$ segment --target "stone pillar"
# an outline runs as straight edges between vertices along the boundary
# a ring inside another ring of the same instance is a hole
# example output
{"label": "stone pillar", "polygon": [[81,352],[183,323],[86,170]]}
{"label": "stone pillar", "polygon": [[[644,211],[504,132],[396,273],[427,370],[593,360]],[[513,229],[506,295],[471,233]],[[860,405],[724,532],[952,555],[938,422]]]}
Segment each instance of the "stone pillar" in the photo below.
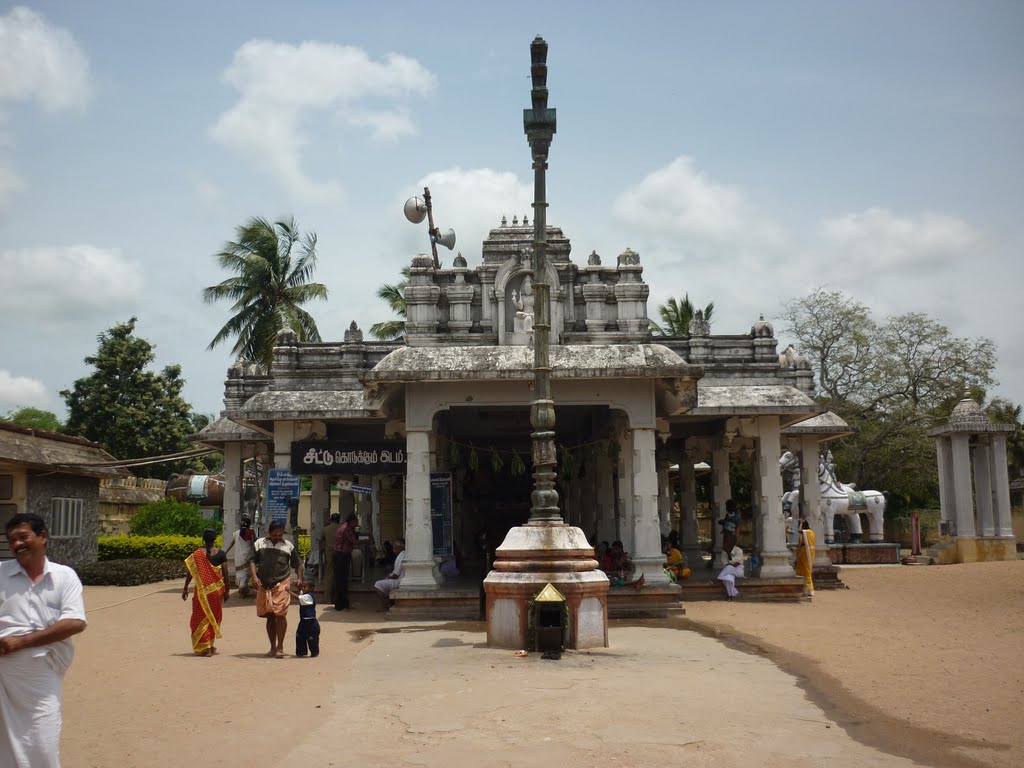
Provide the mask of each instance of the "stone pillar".
{"label": "stone pillar", "polygon": [[669,475],[669,462],[663,459],[658,461],[657,469],[658,485],[658,508],[660,529],[661,535],[667,537],[671,529],[672,492]]}
{"label": "stone pillar", "polygon": [[728,448],[721,446],[714,449],[712,456],[713,488],[713,505],[714,511],[712,518],[713,566],[718,569],[725,565],[727,559],[722,551],[722,530],[719,521],[724,518],[726,501],[732,498],[730,480],[730,461]]}
{"label": "stone pillar", "polygon": [[[315,553],[316,561],[318,565],[315,582],[318,587],[323,588],[323,578],[324,565],[322,559],[323,554],[319,550],[320,533],[330,514],[330,503],[329,480],[327,475],[317,474],[312,476],[312,485],[310,497],[310,526],[309,531],[311,546],[310,552]],[[326,556],[331,557],[333,552],[327,552]]]}
{"label": "stone pillar", "polygon": [[956,501],[953,488],[952,461],[952,446],[949,437],[940,437],[936,439],[937,462],[940,502],[940,519],[944,522],[956,522]]}
{"label": "stone pillar", "polygon": [[595,465],[596,475],[596,496],[594,502],[597,518],[597,527],[599,540],[613,541],[619,537],[619,531],[616,530],[615,509],[616,500],[614,476],[618,471],[606,451],[602,451],[596,458]]}
{"label": "stone pillar", "polygon": [[[340,519],[343,524],[349,514],[355,513],[356,507],[356,503],[355,494],[349,491],[343,490],[339,490],[339,509]],[[340,479],[353,483],[356,481],[354,475],[343,475]]]}
{"label": "stone pillar", "polygon": [[656,434],[653,428],[634,428],[632,430],[632,545],[633,561],[635,566],[634,579],[643,576],[647,585],[666,585],[671,583],[664,570],[665,556],[661,549],[658,510],[658,495],[655,440]]}
{"label": "stone pillar", "polygon": [[409,283],[403,291],[407,309],[406,330],[407,339],[422,334],[436,334],[439,320],[438,302],[442,291],[434,282],[434,269],[432,256],[420,254],[414,257],[411,264]]}
{"label": "stone pillar", "polygon": [[242,446],[238,443],[225,443],[223,448],[225,480],[223,504],[223,542],[226,547],[239,526],[242,504],[242,487],[243,477]]}
{"label": "stone pillar", "polygon": [[615,439],[620,440],[620,451],[618,463],[618,499],[619,517],[616,537],[622,541],[625,551],[634,554],[636,542],[634,537],[635,529],[634,490],[634,449],[630,442],[628,429],[624,440],[617,431]]}
{"label": "stone pillar", "polygon": [[[758,471],[757,454],[756,449],[751,449],[746,452],[748,462],[751,466],[751,488],[749,501],[752,513],[750,526],[751,530],[751,544],[748,548],[749,552],[757,552],[759,555],[763,547],[763,523],[761,515],[761,478]],[[737,537],[739,542],[739,534],[743,528],[742,520]]]}
{"label": "stone pillar", "polygon": [[373,512],[371,519],[371,529],[375,550],[372,555],[374,560],[383,554],[382,545],[383,541],[381,536],[380,491],[382,478],[376,475],[372,480],[371,484],[372,490],[371,500]]}
{"label": "stone pillar", "polygon": [[607,314],[605,308],[605,302],[610,288],[601,282],[601,274],[602,268],[598,266],[586,267],[588,282],[583,284],[582,289],[586,310],[585,324],[588,332],[604,332],[607,326]]}
{"label": "stone pillar", "polygon": [[406,546],[405,574],[400,585],[400,589],[437,589],[438,583],[434,577],[430,509],[430,432],[425,430],[414,430],[407,426],[406,449],[407,457],[406,512],[405,532]]}
{"label": "stone pillar", "polygon": [[[242,461],[242,447],[240,443],[225,443],[223,448],[225,480],[224,484],[222,540],[223,548],[227,548],[239,526],[241,511],[243,470]],[[228,556],[234,558],[234,550]],[[229,570],[233,575],[234,571],[232,566]]]}
{"label": "stone pillar", "polygon": [[760,574],[762,578],[793,577],[794,573],[785,539],[785,526],[781,500],[783,491],[781,474],[778,465],[778,458],[781,454],[779,417],[775,415],[758,417],[757,460],[756,474],[760,479],[760,515],[763,527],[763,538],[761,546],[762,565]]}
{"label": "stone pillar", "polygon": [[681,525],[680,535],[682,551],[692,569],[702,564],[696,505],[697,501],[694,465],[695,452],[689,447],[684,439],[684,448],[680,455],[678,476],[679,480],[680,497]]}
{"label": "stone pillar", "polygon": [[[829,546],[826,540],[824,518],[821,510],[820,487],[818,477],[819,454],[820,448],[818,439],[812,435],[802,435],[800,447],[800,485],[799,489],[801,510],[808,520],[814,533],[816,542],[814,567],[833,566],[828,554]],[[794,519],[794,528],[798,530],[798,520]]]}
{"label": "stone pillar", "polygon": [[312,536],[314,530],[317,534],[329,518],[331,501],[329,487],[329,479],[327,475],[318,474],[312,476],[312,486],[310,500],[310,508],[311,516],[310,531]]}
{"label": "stone pillar", "polygon": [[955,499],[957,537],[974,538],[976,533],[972,492],[971,462],[969,442],[969,436],[965,434],[952,434],[951,439],[953,487],[953,495]]}
{"label": "stone pillar", "polygon": [[637,253],[628,248],[618,257],[617,271],[620,277],[612,290],[617,304],[618,326],[620,333],[636,336],[649,335],[649,322],[646,311],[646,303],[649,293],[649,286],[641,280],[641,275],[643,270]]}
{"label": "stone pillar", "polygon": [[[469,333],[472,326],[471,306],[475,290],[474,285],[465,283],[465,277],[469,270],[464,266],[457,266],[452,270],[455,274],[455,282],[447,287],[445,292],[449,306],[449,327],[453,334],[460,335],[465,335]],[[465,259],[460,262],[465,265]],[[461,258],[461,253],[456,262]]]}
{"label": "stone pillar", "polygon": [[992,451],[991,460],[991,471],[993,490],[994,520],[995,535],[1000,537],[1013,538],[1014,534],[1012,526],[1009,487],[1006,437],[1002,434],[993,434],[991,438]]}
{"label": "stone pillar", "polygon": [[973,449],[974,457],[974,467],[975,497],[977,509],[977,534],[983,537],[996,536],[995,532],[993,512],[993,499],[991,455],[990,445],[987,438],[979,436],[978,440]]}

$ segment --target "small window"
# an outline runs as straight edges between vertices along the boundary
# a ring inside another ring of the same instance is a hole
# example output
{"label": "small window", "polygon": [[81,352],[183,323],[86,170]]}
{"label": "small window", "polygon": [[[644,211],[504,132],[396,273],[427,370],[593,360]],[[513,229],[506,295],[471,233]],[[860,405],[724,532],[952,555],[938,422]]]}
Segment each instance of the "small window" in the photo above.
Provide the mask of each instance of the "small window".
{"label": "small window", "polygon": [[13,475],[0,475],[0,500],[9,500],[13,498]]}
{"label": "small window", "polygon": [[51,519],[49,527],[49,535],[54,538],[76,538],[81,536],[82,530],[83,500],[70,498],[53,498],[51,502]]}

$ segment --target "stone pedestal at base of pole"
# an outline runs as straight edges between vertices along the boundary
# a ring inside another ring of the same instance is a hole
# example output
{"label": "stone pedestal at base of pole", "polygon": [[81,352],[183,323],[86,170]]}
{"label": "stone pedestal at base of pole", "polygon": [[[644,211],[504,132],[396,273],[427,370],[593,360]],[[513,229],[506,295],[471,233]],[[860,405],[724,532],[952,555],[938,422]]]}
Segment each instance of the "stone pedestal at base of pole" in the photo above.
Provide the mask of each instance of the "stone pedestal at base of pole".
{"label": "stone pedestal at base of pole", "polygon": [[567,650],[608,646],[607,597],[609,582],[603,572],[598,570],[593,550],[580,527],[556,524],[528,524],[511,529],[496,553],[494,568],[483,581],[486,596],[487,640],[491,648],[525,649],[528,644],[529,604],[549,582],[566,598],[568,616],[564,645]]}

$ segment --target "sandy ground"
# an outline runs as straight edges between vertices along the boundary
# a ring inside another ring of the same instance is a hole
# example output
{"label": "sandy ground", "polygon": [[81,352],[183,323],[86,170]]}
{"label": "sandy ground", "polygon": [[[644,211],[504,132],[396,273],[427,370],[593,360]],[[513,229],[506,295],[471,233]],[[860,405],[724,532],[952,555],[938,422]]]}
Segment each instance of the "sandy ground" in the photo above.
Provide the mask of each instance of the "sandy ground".
{"label": "sandy ground", "polygon": [[[181,602],[179,582],[128,588],[86,588],[89,629],[76,639],[77,657],[66,679],[63,748],[64,768],[123,766],[334,766],[561,766],[831,766],[1018,766],[1024,763],[1024,561],[963,566],[843,569],[848,591],[819,592],[812,604],[688,602],[686,617],[646,622],[610,622],[610,649],[565,654],[559,662],[486,648],[483,623],[429,624],[384,621],[368,595],[357,600],[357,610],[340,614],[321,608],[323,654],[317,659],[266,659],[266,634],[251,601],[230,601],[217,656],[199,659],[191,654],[187,624],[191,601]],[[293,605],[288,649],[298,610]]]}

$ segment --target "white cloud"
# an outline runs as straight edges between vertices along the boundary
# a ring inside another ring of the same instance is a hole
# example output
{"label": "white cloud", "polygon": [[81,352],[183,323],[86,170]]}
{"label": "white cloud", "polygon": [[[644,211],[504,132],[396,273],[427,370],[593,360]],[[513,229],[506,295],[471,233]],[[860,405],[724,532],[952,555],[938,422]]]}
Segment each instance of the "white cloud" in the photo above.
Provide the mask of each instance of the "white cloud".
{"label": "white cloud", "polygon": [[738,188],[714,181],[695,168],[691,157],[681,156],[665,166],[650,173],[639,182],[623,191],[613,203],[612,213],[620,223],[657,238],[687,241],[717,253],[722,246],[747,250],[778,249],[787,239],[782,227],[758,211]]}
{"label": "white cloud", "polygon": [[[315,181],[303,171],[303,150],[307,140],[302,127],[313,112],[333,111],[352,125],[372,128],[375,138],[392,139],[415,132],[415,127],[405,108],[405,101],[412,96],[427,96],[436,86],[436,77],[415,60],[393,53],[375,62],[362,49],[308,41],[297,46],[255,39],[240,46],[222,78],[241,93],[238,102],[218,119],[211,129],[213,138],[258,165],[279,181],[292,196],[301,201],[337,204],[344,194],[336,181]],[[380,108],[381,101],[395,104],[390,108]]]}
{"label": "white cloud", "polygon": [[7,322],[31,323],[45,325],[69,322],[78,324],[92,317],[107,316],[112,309],[130,309],[136,306],[144,281],[141,265],[124,257],[118,249],[103,249],[88,245],[46,246],[0,251],[0,272],[6,276],[5,290],[0,294],[0,317],[8,315]]}
{"label": "white cloud", "polygon": [[52,405],[45,386],[41,381],[23,376],[15,376],[5,369],[0,369],[0,413],[5,415],[11,411],[24,407],[48,408]]}
{"label": "white cloud", "polygon": [[67,31],[50,25],[43,17],[24,7],[17,7],[0,17],[0,212],[5,211],[16,195],[26,184],[11,165],[3,150],[13,149],[11,140],[4,129],[8,121],[7,104],[16,101],[36,102],[49,111],[81,106],[87,102],[90,90],[88,60]]}
{"label": "white cloud", "polygon": [[981,239],[964,220],[946,214],[924,213],[914,218],[900,217],[883,208],[873,207],[860,212],[849,213],[823,221],[820,227],[821,236],[837,265],[845,264],[851,269],[873,273],[945,266],[958,257],[965,256]]}
{"label": "white cloud", "polygon": [[50,25],[43,17],[24,7],[16,7],[4,16],[0,16],[0,108],[4,102],[16,100],[36,101],[51,110],[84,105],[89,97],[89,81],[88,60],[68,31]]}
{"label": "white cloud", "polygon": [[368,111],[355,111],[348,118],[348,122],[355,126],[373,128],[373,139],[384,141],[394,141],[404,135],[414,135],[416,131],[415,127],[409,114],[405,110],[387,111]]}

